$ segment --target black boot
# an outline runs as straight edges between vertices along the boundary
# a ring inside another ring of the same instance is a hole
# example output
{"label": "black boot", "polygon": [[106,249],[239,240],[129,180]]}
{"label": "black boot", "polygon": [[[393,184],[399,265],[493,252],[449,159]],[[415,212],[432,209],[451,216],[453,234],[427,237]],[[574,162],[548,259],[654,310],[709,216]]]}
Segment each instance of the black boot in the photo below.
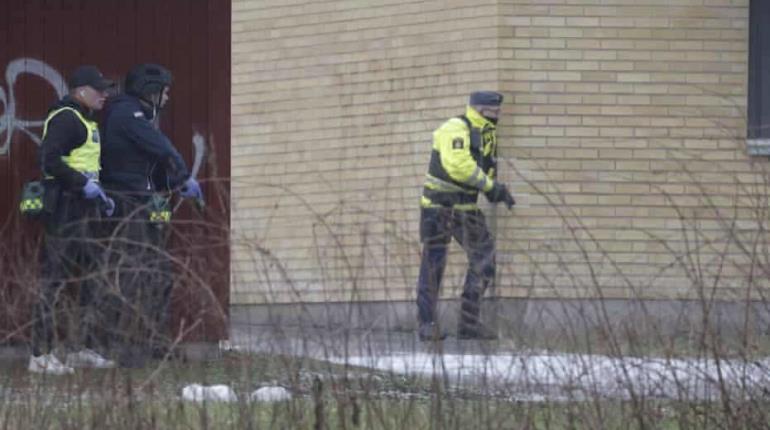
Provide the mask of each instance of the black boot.
{"label": "black boot", "polygon": [[420,323],[418,330],[418,336],[420,341],[438,341],[443,340],[447,337],[447,333],[443,330],[435,323]]}
{"label": "black boot", "polygon": [[471,339],[490,340],[495,340],[499,337],[496,332],[483,324],[479,321],[480,317],[480,296],[466,297],[464,295],[461,307],[460,317],[457,334],[457,338],[463,340]]}
{"label": "black boot", "polygon": [[498,336],[496,332],[480,322],[468,323],[461,322],[458,327],[457,338],[463,340],[477,339],[480,340],[497,340]]}

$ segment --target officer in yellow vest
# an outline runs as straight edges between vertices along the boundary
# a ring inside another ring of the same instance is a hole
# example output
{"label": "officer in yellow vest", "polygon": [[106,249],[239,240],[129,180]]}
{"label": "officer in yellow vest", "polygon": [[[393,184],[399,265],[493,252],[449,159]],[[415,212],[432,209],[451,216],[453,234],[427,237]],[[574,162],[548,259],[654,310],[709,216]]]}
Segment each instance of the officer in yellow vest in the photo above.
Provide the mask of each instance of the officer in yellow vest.
{"label": "officer in yellow vest", "polygon": [[[43,222],[45,229],[45,240],[41,258],[41,272],[38,301],[36,305],[31,356],[28,367],[30,372],[50,374],[71,374],[74,367],[112,367],[113,363],[91,349],[95,341],[93,335],[98,317],[98,291],[94,278],[98,268],[99,254],[95,244],[95,222],[103,215],[110,215],[114,208],[114,202],[106,196],[99,183],[100,159],[100,142],[98,126],[92,115],[102,108],[113,82],[105,78],[95,66],[79,66],[68,79],[69,93],[50,108],[44,124],[43,137],[40,149],[40,159],[45,181]],[[80,339],[75,343],[63,363],[54,353],[57,329],[56,306],[64,286],[79,279],[81,316]]]}
{"label": "officer in yellow vest", "polygon": [[479,322],[481,297],[495,278],[495,242],[487,227],[484,216],[477,204],[478,193],[483,192],[491,203],[503,202],[510,210],[516,202],[505,185],[496,180],[497,158],[496,126],[504,96],[496,92],[480,91],[471,94],[469,104],[464,115],[449,119],[433,132],[432,153],[421,200],[420,236],[423,247],[417,292],[418,317],[419,321],[418,336],[423,341],[445,339],[446,333],[436,325],[436,311],[439,288],[446,264],[447,249],[452,237],[462,246],[468,257],[469,265],[461,298],[461,310],[457,335],[461,339],[494,339],[497,335]]}

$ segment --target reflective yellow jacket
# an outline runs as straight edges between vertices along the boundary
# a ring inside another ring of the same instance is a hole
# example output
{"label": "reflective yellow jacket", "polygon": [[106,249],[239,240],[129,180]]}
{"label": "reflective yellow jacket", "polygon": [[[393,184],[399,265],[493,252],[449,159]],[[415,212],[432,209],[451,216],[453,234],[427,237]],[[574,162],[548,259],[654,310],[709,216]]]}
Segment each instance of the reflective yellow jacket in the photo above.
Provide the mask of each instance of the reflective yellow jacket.
{"label": "reflective yellow jacket", "polygon": [[85,141],[70,151],[68,155],[62,155],[61,160],[72,169],[78,172],[91,174],[94,178],[98,179],[98,175],[100,168],[100,157],[101,149],[98,125],[96,121],[87,119],[76,109],[72,107],[66,106],[51,111],[44,122],[43,133],[43,140],[47,136],[49,122],[57,115],[68,110],[84,125],[86,132],[86,136]]}
{"label": "reflective yellow jacket", "polygon": [[421,200],[421,207],[453,207],[459,210],[473,210],[478,208],[476,203],[479,191],[487,192],[493,188],[496,172],[497,145],[495,125],[468,105],[464,116],[451,118],[434,131],[431,158]]}

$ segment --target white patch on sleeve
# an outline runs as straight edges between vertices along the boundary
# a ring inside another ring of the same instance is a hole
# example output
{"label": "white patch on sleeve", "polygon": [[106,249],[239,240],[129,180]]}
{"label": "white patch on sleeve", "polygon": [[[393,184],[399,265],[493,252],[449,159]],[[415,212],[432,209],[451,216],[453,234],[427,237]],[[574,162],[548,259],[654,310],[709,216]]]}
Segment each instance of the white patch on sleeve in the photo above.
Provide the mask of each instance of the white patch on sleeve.
{"label": "white patch on sleeve", "polygon": [[144,117],[144,116],[143,112],[139,111],[137,111],[132,115],[136,118],[140,118]]}

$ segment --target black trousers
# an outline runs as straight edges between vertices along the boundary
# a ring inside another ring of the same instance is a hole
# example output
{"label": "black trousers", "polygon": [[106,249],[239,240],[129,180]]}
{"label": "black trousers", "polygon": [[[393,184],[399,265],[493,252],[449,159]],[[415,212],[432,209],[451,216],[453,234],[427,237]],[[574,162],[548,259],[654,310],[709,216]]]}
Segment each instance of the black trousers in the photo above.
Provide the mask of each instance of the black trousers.
{"label": "black trousers", "polygon": [[[75,338],[66,339],[69,348],[94,347],[101,339],[99,329],[102,316],[100,312],[103,301],[104,257],[99,239],[100,225],[99,201],[95,199],[87,200],[78,193],[60,192],[55,184],[49,183],[46,187],[46,201],[47,209],[42,218],[45,230],[44,242],[40,257],[41,271],[39,281],[38,296],[33,309],[34,317],[32,340],[32,353],[37,355],[48,353],[60,343],[58,338],[66,322],[70,328],[75,327]],[[70,307],[74,312],[68,315],[63,314],[60,308],[66,299],[70,299]]]}
{"label": "black trousers", "polygon": [[111,346],[119,356],[129,354],[129,360],[146,358],[153,350],[168,344],[167,328],[170,297],[173,281],[171,260],[166,247],[169,231],[168,224],[150,221],[149,196],[111,193],[111,197],[116,201],[116,213],[109,229],[110,234],[107,241],[109,266],[112,283],[109,289],[108,307]]}
{"label": "black trousers", "polygon": [[461,316],[460,323],[471,325],[478,322],[480,311],[480,302],[485,290],[494,283],[496,269],[494,240],[487,227],[483,213],[479,210],[462,211],[447,207],[440,208],[421,208],[420,237],[423,248],[417,291],[418,318],[420,323],[435,322],[438,295],[446,264],[448,247],[453,237],[463,247],[468,259],[468,264],[461,301]]}

